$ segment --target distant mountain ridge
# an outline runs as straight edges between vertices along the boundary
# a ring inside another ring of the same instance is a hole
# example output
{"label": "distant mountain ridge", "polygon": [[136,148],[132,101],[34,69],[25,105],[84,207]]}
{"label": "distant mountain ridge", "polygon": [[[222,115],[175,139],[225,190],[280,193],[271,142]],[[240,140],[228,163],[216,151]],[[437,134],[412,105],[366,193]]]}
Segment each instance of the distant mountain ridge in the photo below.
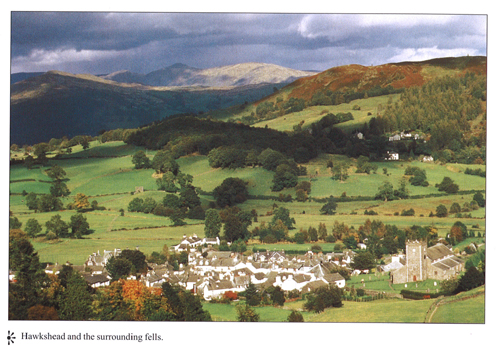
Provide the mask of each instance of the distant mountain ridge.
{"label": "distant mountain ridge", "polygon": [[[53,71],[21,81],[11,86],[11,143],[22,144],[33,144],[64,136],[71,137],[78,135],[96,135],[99,131],[123,128],[135,128],[175,114],[189,113],[195,115],[205,112],[231,107],[231,113],[249,113],[246,108],[264,102],[288,104],[291,99],[302,100],[304,104],[312,105],[319,95],[361,93],[389,87],[396,89],[419,86],[438,76],[471,73],[486,74],[487,60],[485,56],[444,58],[420,62],[391,63],[378,66],[351,65],[335,67],[319,73],[306,72],[310,75],[295,80],[289,84],[284,83],[290,78],[290,70],[282,67],[264,64],[251,63],[201,70],[178,64],[152,74],[159,81],[170,79],[171,84],[184,84],[192,86],[149,86],[134,82],[116,82],[120,79],[126,81],[126,76],[135,77],[132,72],[116,72],[104,78],[93,75],[77,75]],[[269,82],[259,84],[258,80]],[[202,83],[211,86],[203,88]],[[220,88],[214,84],[224,84]]]}
{"label": "distant mountain ridge", "polygon": [[11,132],[11,143],[22,144],[33,144],[64,136],[71,137],[78,135],[97,135],[98,131],[122,128],[135,128],[164,118],[171,115],[186,113],[196,114],[240,104],[249,103],[268,95],[286,84],[259,84],[227,87],[159,87],[147,86],[135,83],[121,83],[88,74],[77,75],[56,71],[49,72],[23,80],[11,85],[11,106],[10,110]]}
{"label": "distant mountain ridge", "polygon": [[136,83],[151,86],[209,86],[214,87],[250,85],[266,83],[289,83],[299,78],[313,75],[317,72],[297,70],[284,67],[272,64],[258,63],[251,62],[205,69],[195,68],[179,63],[145,74],[134,73],[129,71],[122,71],[114,72],[101,77],[105,79],[125,83]]}

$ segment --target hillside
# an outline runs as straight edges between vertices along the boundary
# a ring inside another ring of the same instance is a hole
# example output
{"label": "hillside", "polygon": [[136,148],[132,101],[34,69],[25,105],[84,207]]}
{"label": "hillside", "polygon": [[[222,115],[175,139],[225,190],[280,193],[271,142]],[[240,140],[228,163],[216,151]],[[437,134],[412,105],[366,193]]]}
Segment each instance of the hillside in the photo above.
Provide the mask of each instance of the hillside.
{"label": "hillside", "polygon": [[62,72],[52,71],[11,85],[11,143],[22,144],[33,144],[64,136],[71,137],[78,135],[96,135],[99,131],[120,128],[134,128],[163,118],[170,115],[182,113],[195,113],[222,108],[255,100],[271,93],[276,88],[284,84],[263,84],[215,88],[189,87],[150,87],[137,84],[118,83],[91,75],[74,75]]}
{"label": "hillside", "polygon": [[217,87],[275,83],[289,83],[298,78],[313,75],[314,73],[287,68],[272,64],[256,63],[247,63],[203,69],[195,68],[182,64],[178,63],[171,66],[151,72],[147,74],[140,74],[127,71],[114,72],[102,78],[118,82],[131,83],[137,83],[152,86],[206,86]]}
{"label": "hillside", "polygon": [[288,97],[303,98],[309,101],[317,91],[326,91],[361,92],[376,88],[384,88],[390,86],[395,89],[419,86],[430,80],[443,75],[454,75],[470,71],[480,74],[486,74],[486,57],[472,57],[444,58],[418,62],[410,62],[392,63],[376,66],[350,65],[332,68],[314,76],[300,79],[291,84],[288,88],[289,92]]}
{"label": "hillside", "polygon": [[[311,106],[328,106],[337,105],[359,99],[395,93],[411,87],[419,87],[432,80],[441,77],[463,75],[468,72],[486,76],[487,65],[485,56],[466,57],[433,59],[428,61],[392,63],[376,66],[347,65],[332,68],[312,76],[301,78],[296,80],[282,89],[248,106],[244,109],[232,114],[229,119],[246,119],[250,124],[283,116],[290,113],[299,111]],[[228,119],[227,114],[219,113],[224,119]],[[259,106],[264,108],[258,110]]]}

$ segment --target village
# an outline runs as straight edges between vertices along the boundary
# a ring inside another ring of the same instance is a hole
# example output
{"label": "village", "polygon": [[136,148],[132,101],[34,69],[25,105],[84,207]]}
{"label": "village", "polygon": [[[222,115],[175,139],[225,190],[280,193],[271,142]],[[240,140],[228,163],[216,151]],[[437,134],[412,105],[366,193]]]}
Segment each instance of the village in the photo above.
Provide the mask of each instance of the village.
{"label": "village", "polygon": [[[369,270],[357,270],[350,267],[356,253],[351,250],[327,253],[309,251],[302,255],[288,255],[283,251],[275,251],[255,252],[248,254],[216,250],[220,243],[219,238],[199,238],[195,235],[188,237],[184,236],[180,243],[170,248],[173,253],[187,252],[188,264],[179,264],[178,268],[167,263],[163,264],[149,263],[147,272],[139,275],[130,274],[126,279],[139,279],[145,286],[160,288],[164,282],[180,286],[208,301],[222,298],[226,292],[239,293],[245,291],[250,283],[262,290],[272,286],[279,287],[286,293],[304,294],[329,285],[344,289],[347,280],[338,272],[331,272],[342,270],[354,275],[369,273]],[[386,264],[377,266],[377,273],[388,274],[392,283],[403,283],[421,281],[428,279],[443,280],[458,276],[464,269],[464,261],[453,253],[450,246],[440,243],[428,248],[426,242],[407,241],[407,255],[397,254],[389,258]],[[106,270],[106,263],[113,257],[119,256],[122,250],[116,250],[91,253],[84,265],[72,265],[73,269],[80,272],[89,286],[96,288],[109,285],[112,279]],[[63,265],[53,264],[46,267],[46,274],[57,274]],[[361,243],[358,248],[367,249]]]}

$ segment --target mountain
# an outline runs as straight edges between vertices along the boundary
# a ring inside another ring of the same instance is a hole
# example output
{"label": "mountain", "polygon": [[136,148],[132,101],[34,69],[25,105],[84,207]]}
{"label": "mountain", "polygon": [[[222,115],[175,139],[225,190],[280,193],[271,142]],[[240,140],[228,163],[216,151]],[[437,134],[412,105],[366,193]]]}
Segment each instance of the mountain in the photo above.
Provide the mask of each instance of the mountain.
{"label": "mountain", "polygon": [[44,72],[21,72],[19,73],[15,73],[11,74],[11,82],[9,83],[13,84],[20,81],[33,77],[38,76],[44,74]]}
{"label": "mountain", "polygon": [[287,68],[272,64],[256,63],[245,63],[206,69],[193,68],[183,64],[178,63],[173,65],[144,75],[127,71],[114,72],[102,78],[118,82],[135,83],[152,86],[209,86],[213,87],[238,86],[268,83],[289,83],[300,77],[310,76],[317,73],[308,71],[304,71]]}
{"label": "mountain", "polygon": [[414,86],[421,86],[426,82],[441,75],[449,75],[462,74],[468,71],[480,74],[486,74],[486,56],[467,56],[455,58],[441,58],[418,62],[410,62],[392,63],[376,66],[350,65],[335,67],[309,77],[299,78],[287,87],[288,98],[294,97],[310,101],[315,93],[328,91],[349,93],[350,92],[362,92],[380,88],[386,88],[390,86],[394,89],[407,88]]}
{"label": "mountain", "polygon": [[134,128],[171,115],[183,113],[196,113],[218,109],[253,101],[268,95],[285,84],[261,84],[218,88],[190,87],[155,87],[126,83],[120,83],[92,75],[75,75],[63,72],[51,71],[46,73],[23,80],[11,85],[11,143],[22,144],[33,144],[64,136],[71,137],[78,135],[96,135],[99,131],[120,128]]}
{"label": "mountain", "polygon": [[[11,143],[22,144],[32,144],[64,136],[71,137],[84,134],[96,135],[99,131],[120,128],[133,128],[159,120],[171,115],[186,113],[196,114],[232,107],[230,113],[234,116],[254,118],[254,122],[275,118],[299,107],[301,100],[303,106],[337,104],[336,97],[343,101],[386,93],[399,89],[422,85],[426,82],[440,76],[463,74],[467,71],[486,75],[486,57],[444,58],[420,62],[409,62],[393,63],[376,66],[349,65],[332,68],[320,73],[300,78],[287,85],[282,82],[291,79],[290,70],[277,66],[252,63],[201,70],[181,65],[170,66],[155,76],[169,77],[179,84],[201,84],[200,76],[204,77],[203,84],[231,84],[235,86],[213,87],[192,86],[188,87],[161,87],[147,86],[136,83],[122,83],[91,75],[73,75],[68,73],[53,71],[21,81],[11,85]],[[257,106],[263,102],[269,102],[272,107],[267,114],[261,114]],[[277,81],[282,83],[239,85],[245,83],[256,83],[260,81]],[[117,73],[115,78],[128,76],[126,72]]]}

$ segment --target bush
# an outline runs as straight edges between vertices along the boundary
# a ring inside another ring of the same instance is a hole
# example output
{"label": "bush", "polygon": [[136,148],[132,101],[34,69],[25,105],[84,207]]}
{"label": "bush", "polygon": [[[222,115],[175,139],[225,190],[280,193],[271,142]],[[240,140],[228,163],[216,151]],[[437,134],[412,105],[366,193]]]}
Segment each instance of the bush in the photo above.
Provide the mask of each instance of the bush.
{"label": "bush", "polygon": [[326,242],[330,243],[334,243],[336,242],[336,238],[332,235],[328,235],[325,240]]}
{"label": "bush", "polygon": [[307,295],[307,300],[304,306],[308,311],[313,311],[316,313],[322,312],[325,308],[334,307],[342,307],[342,291],[338,287],[334,286],[328,286],[319,288],[310,294]]}
{"label": "bush", "polygon": [[412,208],[408,210],[402,210],[401,215],[402,216],[414,216],[415,214],[414,208],[413,210]]}
{"label": "bush", "polygon": [[435,298],[445,294],[443,292],[433,293],[428,293],[424,292],[414,291],[404,289],[400,292],[403,297],[403,298],[415,300],[419,300]]}

